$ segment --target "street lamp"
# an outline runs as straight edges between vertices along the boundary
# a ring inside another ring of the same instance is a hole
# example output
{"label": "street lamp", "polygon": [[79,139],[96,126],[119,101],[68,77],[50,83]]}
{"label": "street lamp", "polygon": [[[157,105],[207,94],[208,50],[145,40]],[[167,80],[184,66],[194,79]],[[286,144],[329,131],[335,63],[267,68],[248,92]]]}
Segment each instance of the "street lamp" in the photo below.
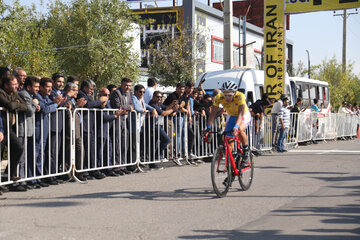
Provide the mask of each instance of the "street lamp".
{"label": "street lamp", "polygon": [[308,77],[310,80],[310,59],[309,52],[310,51],[306,50],[308,58]]}

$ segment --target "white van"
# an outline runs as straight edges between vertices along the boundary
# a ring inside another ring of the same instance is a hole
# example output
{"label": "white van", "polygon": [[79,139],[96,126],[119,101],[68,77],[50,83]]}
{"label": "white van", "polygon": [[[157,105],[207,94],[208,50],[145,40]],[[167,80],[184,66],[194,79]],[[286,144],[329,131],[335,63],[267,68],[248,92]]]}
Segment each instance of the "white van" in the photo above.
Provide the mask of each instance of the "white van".
{"label": "white van", "polygon": [[[213,90],[218,88],[220,89],[223,83],[230,80],[234,82],[238,85],[238,90],[244,93],[247,100],[248,105],[252,104],[257,100],[261,99],[261,97],[264,92],[264,70],[257,70],[250,68],[236,68],[232,69],[212,72],[207,72],[201,75],[196,81],[195,86],[198,87],[203,80],[203,88],[207,93],[212,94]],[[290,86],[290,82],[287,73],[285,79],[285,93],[289,96],[290,104],[294,104],[294,97],[295,97],[292,93]]]}

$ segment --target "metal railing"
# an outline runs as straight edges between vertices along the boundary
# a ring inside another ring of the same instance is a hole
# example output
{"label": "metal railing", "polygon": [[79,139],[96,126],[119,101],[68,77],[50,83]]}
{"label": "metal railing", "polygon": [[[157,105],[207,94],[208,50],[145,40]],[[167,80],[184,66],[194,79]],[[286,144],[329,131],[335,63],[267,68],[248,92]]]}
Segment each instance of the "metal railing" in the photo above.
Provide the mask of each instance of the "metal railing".
{"label": "metal railing", "polygon": [[[71,112],[65,108],[57,108],[55,112],[44,115],[40,113],[30,116],[18,112],[15,116],[15,126],[10,121],[10,114],[2,109],[5,137],[2,143],[2,169],[6,170],[0,172],[0,185],[13,184],[11,173],[15,170],[15,176],[21,178],[17,182],[29,181],[69,174],[131,166],[139,166],[162,162],[166,159],[171,160],[185,161],[193,157],[201,159],[211,157],[216,148],[221,141],[216,134],[210,144],[206,144],[203,139],[203,131],[207,125],[207,117],[200,115],[193,115],[191,123],[186,115],[179,113],[174,116],[160,117],[156,118],[147,113],[142,114],[134,112],[125,115],[115,116],[117,109],[92,109],[78,108]],[[349,114],[291,113],[290,118],[290,125],[285,142],[287,149],[295,147],[297,143],[312,140],[326,140],[356,136],[360,120],[358,116]],[[246,131],[250,140],[250,149],[264,151],[273,149],[273,129],[275,118],[265,115],[260,130],[256,132],[253,120]],[[216,118],[213,130],[217,132],[223,130],[226,124],[225,117],[221,115]],[[29,127],[27,119],[35,123]],[[18,153],[23,151],[21,157],[15,158]]]}

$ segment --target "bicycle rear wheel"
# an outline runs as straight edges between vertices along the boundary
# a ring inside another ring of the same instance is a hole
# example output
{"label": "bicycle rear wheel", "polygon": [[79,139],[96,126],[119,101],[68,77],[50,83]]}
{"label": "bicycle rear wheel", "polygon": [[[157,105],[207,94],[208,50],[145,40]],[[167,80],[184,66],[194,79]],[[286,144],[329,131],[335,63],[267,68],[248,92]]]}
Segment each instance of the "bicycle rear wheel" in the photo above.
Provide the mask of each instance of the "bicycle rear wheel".
{"label": "bicycle rear wheel", "polygon": [[245,191],[249,189],[252,183],[253,179],[254,169],[254,165],[253,156],[251,152],[250,151],[248,161],[250,166],[243,168],[241,166],[241,161],[238,162],[239,175],[238,178],[241,188]]}
{"label": "bicycle rear wheel", "polygon": [[213,157],[211,165],[211,177],[213,188],[217,196],[221,198],[222,197],[226,196],[227,193],[229,189],[231,182],[231,173],[230,160],[228,156],[225,164],[225,150],[224,146],[219,146],[216,150]]}

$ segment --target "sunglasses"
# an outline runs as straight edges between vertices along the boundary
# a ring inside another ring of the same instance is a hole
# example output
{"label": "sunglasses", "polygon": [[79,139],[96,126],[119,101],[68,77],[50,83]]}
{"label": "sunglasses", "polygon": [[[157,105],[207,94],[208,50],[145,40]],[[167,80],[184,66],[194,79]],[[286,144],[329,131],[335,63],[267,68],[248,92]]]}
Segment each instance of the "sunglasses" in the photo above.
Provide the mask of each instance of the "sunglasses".
{"label": "sunglasses", "polygon": [[162,96],[156,96],[156,98],[162,98]]}
{"label": "sunglasses", "polygon": [[146,92],[144,91],[138,91],[139,93],[144,94]]}

